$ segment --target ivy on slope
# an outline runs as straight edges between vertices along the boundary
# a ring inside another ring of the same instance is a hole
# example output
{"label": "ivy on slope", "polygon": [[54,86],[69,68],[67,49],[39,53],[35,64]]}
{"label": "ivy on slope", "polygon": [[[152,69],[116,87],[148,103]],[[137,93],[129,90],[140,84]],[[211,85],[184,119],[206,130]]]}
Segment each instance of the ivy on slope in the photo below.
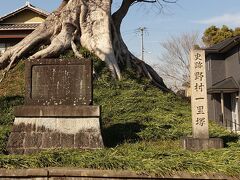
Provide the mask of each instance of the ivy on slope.
{"label": "ivy on slope", "polygon": [[[11,78],[11,83],[7,80],[0,85],[0,150],[0,168],[56,167],[74,167],[104,169],[112,169],[133,170],[138,172],[157,175],[182,171],[194,173],[204,173],[208,172],[234,175],[240,173],[240,146],[238,142],[238,135],[228,131],[213,122],[210,122],[210,137],[222,137],[228,147],[218,150],[212,150],[200,152],[191,152],[181,149],[180,142],[181,137],[191,135],[191,119],[190,106],[189,102],[173,94],[169,94],[163,93],[143,78],[135,77],[132,72],[126,70],[122,81],[116,81],[112,79],[104,63],[93,57],[96,74],[94,82],[94,104],[102,106],[102,132],[106,148],[92,151],[88,150],[52,150],[33,155],[6,155],[6,144],[14,118],[13,113],[13,106],[19,105],[23,104],[23,96],[24,92],[23,83],[24,79],[23,74],[24,65],[20,64],[13,69],[9,74]],[[93,56],[83,50],[87,58]],[[71,52],[64,57],[72,57]]]}

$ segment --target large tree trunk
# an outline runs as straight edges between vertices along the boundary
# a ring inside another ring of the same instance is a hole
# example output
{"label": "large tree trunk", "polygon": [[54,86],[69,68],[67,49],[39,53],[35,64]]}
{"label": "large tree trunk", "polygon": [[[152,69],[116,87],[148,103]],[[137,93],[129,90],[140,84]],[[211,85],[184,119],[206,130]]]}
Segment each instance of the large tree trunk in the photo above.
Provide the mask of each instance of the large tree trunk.
{"label": "large tree trunk", "polygon": [[59,8],[48,17],[45,22],[40,25],[36,30],[16,45],[5,52],[0,58],[0,67],[3,71],[3,75],[7,71],[23,57],[28,57],[32,59],[51,57],[57,56],[67,49],[72,48],[76,56],[81,57],[76,47],[76,43],[79,44],[95,54],[102,60],[106,62],[114,78],[121,79],[121,73],[125,67],[132,68],[136,71],[136,75],[144,76],[152,80],[154,84],[164,91],[170,91],[165,85],[162,79],[151,67],[135,57],[130,53],[121,36],[120,30],[121,22],[127,13],[129,8],[136,0],[123,0],[122,5],[112,16],[111,13],[111,6],[112,0],[63,0]]}

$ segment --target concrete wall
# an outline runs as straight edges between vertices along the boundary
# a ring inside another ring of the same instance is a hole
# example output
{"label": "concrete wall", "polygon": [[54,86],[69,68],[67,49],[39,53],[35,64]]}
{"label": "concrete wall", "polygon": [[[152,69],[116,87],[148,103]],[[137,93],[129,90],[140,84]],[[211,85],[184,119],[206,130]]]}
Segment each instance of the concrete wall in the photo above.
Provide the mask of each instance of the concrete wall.
{"label": "concrete wall", "polygon": [[210,180],[236,179],[236,180],[240,178],[240,176],[236,177],[230,177],[219,174],[192,175],[187,173],[175,173],[170,175],[154,176],[150,176],[137,174],[133,172],[125,171],[121,171],[99,170],[81,169],[71,168],[46,168],[42,169],[30,169],[16,170],[12,170],[0,169],[0,178],[7,180],[106,180],[104,179],[111,180],[123,180],[121,179],[130,180],[135,180],[140,179],[144,180],[151,179],[157,180],[158,179],[190,179],[212,179]]}

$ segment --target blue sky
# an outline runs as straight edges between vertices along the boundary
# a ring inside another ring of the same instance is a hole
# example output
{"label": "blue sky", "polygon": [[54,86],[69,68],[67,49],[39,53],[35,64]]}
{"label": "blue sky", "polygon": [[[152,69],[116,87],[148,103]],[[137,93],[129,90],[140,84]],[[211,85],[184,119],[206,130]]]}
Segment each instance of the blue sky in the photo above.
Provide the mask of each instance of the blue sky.
{"label": "blue sky", "polygon": [[[160,43],[163,42],[171,36],[177,36],[183,33],[199,32],[201,37],[204,30],[211,25],[221,26],[225,24],[233,28],[239,26],[240,26],[240,13],[239,9],[240,5],[240,0],[178,0],[178,4],[170,4],[164,8],[162,13],[159,13],[158,9],[149,4],[132,6],[128,15],[125,19],[122,26],[122,33],[125,41],[129,48],[135,55],[139,57],[141,52],[140,41],[140,34],[135,31],[140,27],[146,27],[147,31],[145,35],[145,44],[146,56],[145,61],[151,64],[157,63],[159,62],[158,58],[161,54],[161,48]],[[1,16],[20,7],[25,4],[26,0],[7,0],[2,3],[0,9],[0,16]],[[50,12],[56,8],[60,4],[61,0],[29,0],[34,5]],[[114,9],[119,5],[120,0],[115,0]]]}

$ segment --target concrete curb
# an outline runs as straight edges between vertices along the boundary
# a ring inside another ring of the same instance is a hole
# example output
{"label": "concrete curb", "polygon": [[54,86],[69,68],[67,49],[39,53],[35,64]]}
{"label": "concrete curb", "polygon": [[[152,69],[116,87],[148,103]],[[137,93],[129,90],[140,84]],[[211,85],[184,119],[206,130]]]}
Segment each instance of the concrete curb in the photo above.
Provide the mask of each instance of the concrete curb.
{"label": "concrete curb", "polygon": [[113,180],[130,179],[128,180],[140,179],[144,180],[151,179],[180,179],[178,180],[185,179],[195,179],[202,180],[206,179],[215,180],[235,180],[240,179],[240,176],[236,177],[232,177],[219,174],[210,174],[202,175],[196,176],[198,175],[192,175],[188,173],[178,173],[170,175],[165,175],[156,177],[156,176],[141,175],[133,172],[127,171],[102,170],[83,169],[75,168],[42,168],[40,169],[15,169],[11,170],[7,169],[0,169],[0,179],[4,178],[5,179],[14,180],[16,179],[21,180],[26,179],[49,180],[61,179],[68,180],[95,180],[95,179],[99,180],[108,179]]}

